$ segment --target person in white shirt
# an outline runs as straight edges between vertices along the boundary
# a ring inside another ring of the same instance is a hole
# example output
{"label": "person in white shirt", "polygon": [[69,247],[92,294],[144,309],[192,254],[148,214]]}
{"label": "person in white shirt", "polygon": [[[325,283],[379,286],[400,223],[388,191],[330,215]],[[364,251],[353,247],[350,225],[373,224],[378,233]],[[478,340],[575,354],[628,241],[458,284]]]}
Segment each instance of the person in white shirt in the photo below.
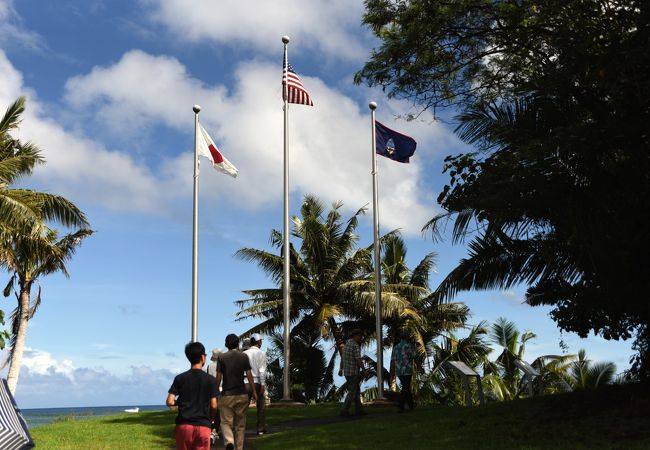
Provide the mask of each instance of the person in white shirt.
{"label": "person in white shirt", "polygon": [[218,356],[222,353],[222,349],[217,347],[212,350],[211,361],[206,367],[206,372],[210,375],[216,378],[217,368],[217,364]]}
{"label": "person in white shirt", "polygon": [[[256,405],[257,413],[257,431],[258,435],[262,435],[267,432],[265,418],[265,380],[267,365],[266,354],[261,350],[262,342],[262,336],[257,333],[253,333],[250,338],[250,348],[244,352],[248,357],[250,362],[252,375],[253,375],[254,387],[257,393]],[[249,399],[253,395],[251,386],[248,386],[249,392]]]}

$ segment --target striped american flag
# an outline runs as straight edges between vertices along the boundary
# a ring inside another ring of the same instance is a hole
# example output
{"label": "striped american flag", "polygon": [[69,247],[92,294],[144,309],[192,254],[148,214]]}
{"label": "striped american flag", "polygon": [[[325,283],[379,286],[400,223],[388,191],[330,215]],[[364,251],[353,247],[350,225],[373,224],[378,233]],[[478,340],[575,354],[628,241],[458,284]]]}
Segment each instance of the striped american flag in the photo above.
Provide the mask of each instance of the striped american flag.
{"label": "striped american flag", "polygon": [[309,94],[303,85],[298,76],[295,72],[291,64],[288,64],[285,55],[283,66],[283,75],[282,79],[283,95],[283,100],[287,100],[288,103],[301,104],[310,106],[314,106]]}

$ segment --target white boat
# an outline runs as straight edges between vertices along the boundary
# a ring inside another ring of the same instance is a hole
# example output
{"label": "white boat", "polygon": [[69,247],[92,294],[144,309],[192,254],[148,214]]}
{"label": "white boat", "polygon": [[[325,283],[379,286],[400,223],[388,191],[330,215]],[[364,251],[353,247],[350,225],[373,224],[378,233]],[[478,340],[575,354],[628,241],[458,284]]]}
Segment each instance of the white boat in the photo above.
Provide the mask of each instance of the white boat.
{"label": "white boat", "polygon": [[139,411],[139,407],[134,407],[136,408],[129,408],[124,410],[125,412],[130,413],[138,413]]}

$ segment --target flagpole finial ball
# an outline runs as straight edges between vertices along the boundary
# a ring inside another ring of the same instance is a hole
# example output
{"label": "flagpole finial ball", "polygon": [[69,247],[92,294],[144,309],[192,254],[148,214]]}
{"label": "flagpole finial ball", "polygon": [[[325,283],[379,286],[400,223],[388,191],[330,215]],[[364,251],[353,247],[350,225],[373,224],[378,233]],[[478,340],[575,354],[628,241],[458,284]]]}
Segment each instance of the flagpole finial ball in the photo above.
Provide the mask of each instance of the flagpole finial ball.
{"label": "flagpole finial ball", "polygon": [[284,44],[288,44],[290,41],[290,40],[289,36],[286,36],[286,35],[282,37],[282,41]]}
{"label": "flagpole finial ball", "polygon": [[374,111],[377,107],[377,103],[373,101],[369,103],[369,108]]}
{"label": "flagpole finial ball", "polygon": [[194,105],[193,107],[193,111],[197,114],[199,113],[201,109],[200,105]]}

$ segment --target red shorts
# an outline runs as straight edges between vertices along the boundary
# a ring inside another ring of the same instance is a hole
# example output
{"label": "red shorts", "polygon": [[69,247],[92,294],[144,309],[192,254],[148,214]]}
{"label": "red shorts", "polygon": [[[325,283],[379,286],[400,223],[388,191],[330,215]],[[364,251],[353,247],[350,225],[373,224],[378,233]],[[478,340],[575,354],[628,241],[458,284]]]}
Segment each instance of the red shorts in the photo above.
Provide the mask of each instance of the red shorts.
{"label": "red shorts", "polygon": [[200,426],[188,424],[183,424],[179,425],[176,425],[175,433],[176,441],[176,450],[210,450],[210,435],[211,431],[210,427]]}

